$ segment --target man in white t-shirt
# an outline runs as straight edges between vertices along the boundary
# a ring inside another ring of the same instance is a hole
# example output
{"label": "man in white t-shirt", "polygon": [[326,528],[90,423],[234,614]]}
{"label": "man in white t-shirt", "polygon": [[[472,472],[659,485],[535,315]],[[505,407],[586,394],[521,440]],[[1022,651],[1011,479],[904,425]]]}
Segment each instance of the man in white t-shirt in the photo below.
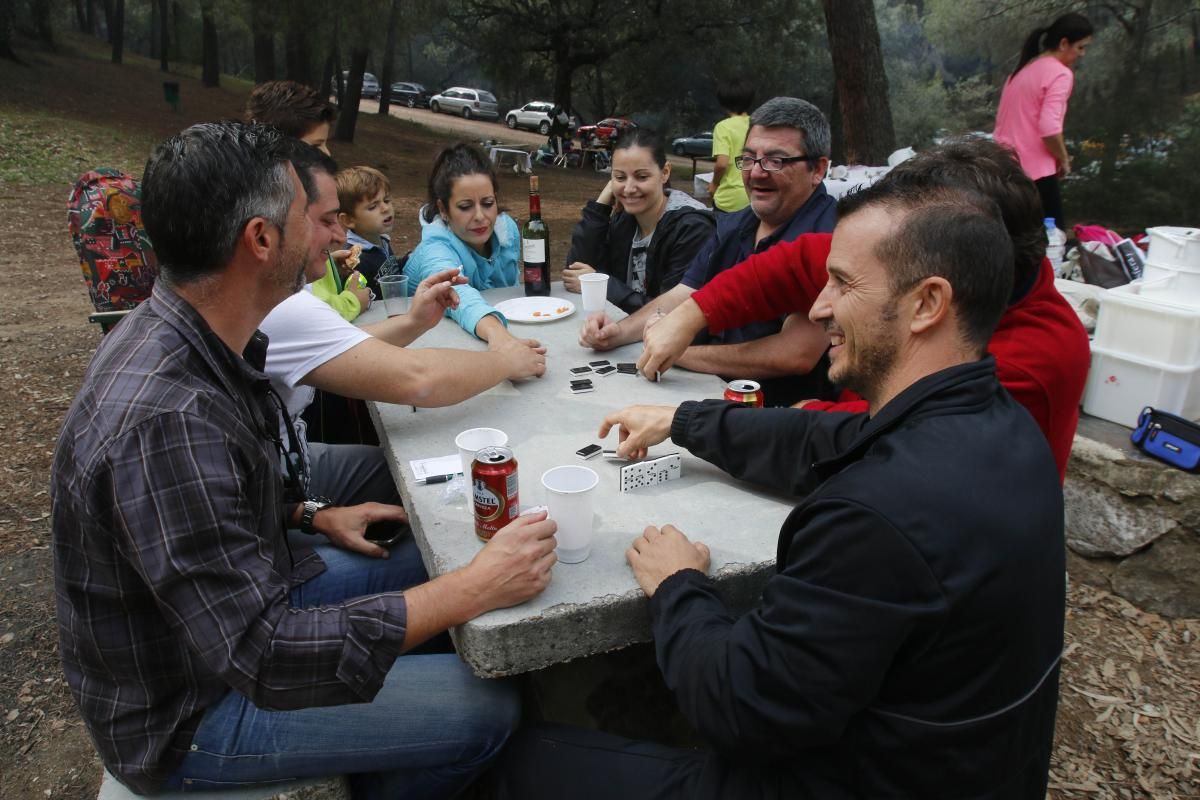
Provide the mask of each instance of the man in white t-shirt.
{"label": "man in white t-shirt", "polygon": [[[545,370],[545,349],[533,340],[511,340],[486,351],[426,348],[409,350],[403,348],[439,322],[446,309],[458,303],[453,284],[466,282],[451,269],[427,278],[416,288],[409,313],[359,328],[344,320],[327,304],[315,297],[307,287],[276,306],[259,326],[269,339],[265,370],[293,422],[298,446],[308,452],[307,496],[340,506],[372,501],[399,505],[399,499],[381,448],[363,445],[332,445],[308,441],[300,416],[319,388],[352,398],[426,407],[453,405],[504,381],[542,376]],[[337,219],[336,163],[313,148],[306,163],[296,163],[296,169],[306,169],[317,194],[308,209],[308,220],[313,232],[307,280],[315,280],[325,272],[325,251],[346,237]],[[365,541],[361,552],[381,557],[387,554],[384,549]]]}

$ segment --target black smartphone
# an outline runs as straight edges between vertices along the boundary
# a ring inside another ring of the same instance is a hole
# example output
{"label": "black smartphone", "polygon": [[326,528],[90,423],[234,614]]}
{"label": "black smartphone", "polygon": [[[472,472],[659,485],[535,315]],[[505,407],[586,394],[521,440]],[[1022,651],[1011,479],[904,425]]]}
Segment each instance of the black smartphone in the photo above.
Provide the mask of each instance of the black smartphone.
{"label": "black smartphone", "polygon": [[591,444],[576,451],[577,456],[584,460],[589,459],[601,453],[602,447],[596,444]]}
{"label": "black smartphone", "polygon": [[409,528],[408,524],[390,520],[386,520],[369,523],[364,534],[364,538],[373,543],[386,547],[395,544]]}

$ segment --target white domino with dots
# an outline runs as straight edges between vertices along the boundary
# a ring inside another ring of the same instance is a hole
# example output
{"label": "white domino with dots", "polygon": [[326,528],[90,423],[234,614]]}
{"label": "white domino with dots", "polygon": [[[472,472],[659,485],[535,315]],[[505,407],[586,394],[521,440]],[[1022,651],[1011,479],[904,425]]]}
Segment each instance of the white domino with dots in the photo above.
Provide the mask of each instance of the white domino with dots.
{"label": "white domino with dots", "polygon": [[677,452],[650,460],[627,465],[621,468],[620,492],[626,492],[658,484],[679,478],[681,474],[681,457]]}

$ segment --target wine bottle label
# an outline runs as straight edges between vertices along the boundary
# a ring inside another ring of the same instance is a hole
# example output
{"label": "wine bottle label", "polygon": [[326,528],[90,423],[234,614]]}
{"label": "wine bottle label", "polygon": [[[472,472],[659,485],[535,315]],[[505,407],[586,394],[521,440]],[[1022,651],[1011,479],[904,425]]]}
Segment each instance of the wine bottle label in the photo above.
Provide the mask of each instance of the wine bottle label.
{"label": "wine bottle label", "polygon": [[543,285],[543,275],[541,267],[536,266],[532,267],[526,267],[523,271],[523,279],[525,284]]}
{"label": "wine bottle label", "polygon": [[546,241],[541,239],[522,239],[522,260],[527,263],[544,263],[546,260]]}

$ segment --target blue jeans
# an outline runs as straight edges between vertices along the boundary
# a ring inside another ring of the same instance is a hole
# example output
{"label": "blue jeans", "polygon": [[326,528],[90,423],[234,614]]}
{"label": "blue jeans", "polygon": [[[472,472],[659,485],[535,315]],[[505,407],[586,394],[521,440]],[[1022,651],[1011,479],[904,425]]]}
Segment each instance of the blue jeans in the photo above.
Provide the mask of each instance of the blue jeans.
{"label": "blue jeans", "polygon": [[[412,654],[398,657],[373,702],[287,711],[265,711],[233,690],[206,711],[182,765],[164,788],[200,791],[337,774],[350,774],[355,798],[450,798],[467,785],[500,751],[519,719],[518,691],[508,682],[476,678],[455,654],[416,655]],[[367,558],[323,544],[316,547],[328,570],[293,590],[290,599],[295,608],[335,604],[350,597],[400,589],[424,579],[424,571],[411,536],[396,545],[389,560]]]}

